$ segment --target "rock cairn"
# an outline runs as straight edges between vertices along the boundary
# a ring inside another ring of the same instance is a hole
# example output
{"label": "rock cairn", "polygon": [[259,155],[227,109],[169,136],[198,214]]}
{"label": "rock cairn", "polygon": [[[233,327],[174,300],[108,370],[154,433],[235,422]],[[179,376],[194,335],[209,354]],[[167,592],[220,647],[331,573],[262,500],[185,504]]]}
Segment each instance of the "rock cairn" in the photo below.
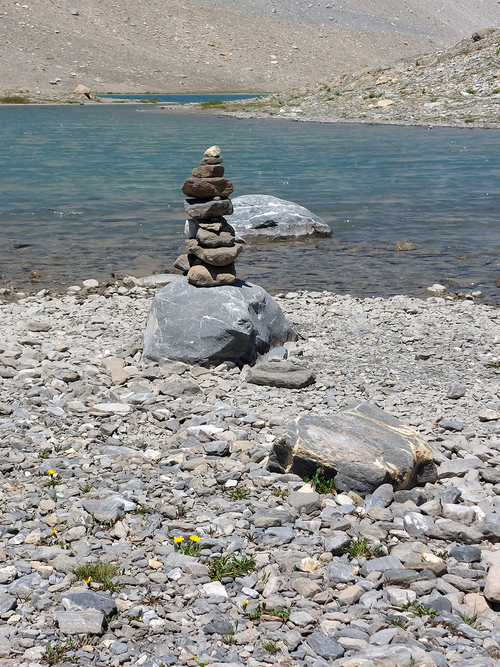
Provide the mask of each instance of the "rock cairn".
{"label": "rock cairn", "polygon": [[234,262],[242,249],[242,240],[238,241],[233,228],[224,217],[233,214],[233,206],[229,197],[233,191],[233,185],[224,175],[220,148],[216,145],[206,150],[200,166],[192,170],[192,177],[185,180],[182,190],[187,197],[184,208],[189,217],[185,226],[187,253],[177,259],[174,266],[184,272],[190,284],[200,287],[211,287],[234,284],[236,278]]}

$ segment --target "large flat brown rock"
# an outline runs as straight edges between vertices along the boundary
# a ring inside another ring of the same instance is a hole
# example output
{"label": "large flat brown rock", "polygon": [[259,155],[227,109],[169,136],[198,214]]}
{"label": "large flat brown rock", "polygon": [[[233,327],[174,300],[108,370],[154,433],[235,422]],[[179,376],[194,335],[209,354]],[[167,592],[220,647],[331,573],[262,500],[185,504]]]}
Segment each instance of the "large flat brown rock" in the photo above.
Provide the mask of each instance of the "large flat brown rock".
{"label": "large flat brown rock", "polygon": [[369,493],[382,484],[391,482],[395,489],[404,489],[429,481],[435,481],[436,471],[432,453],[422,438],[409,427],[402,424],[388,413],[368,403],[360,403],[331,416],[306,415],[298,418],[288,425],[285,433],[274,445],[268,467],[273,471],[292,472],[302,476],[309,475],[320,467],[333,476],[337,487],[344,491],[352,490],[363,495]]}

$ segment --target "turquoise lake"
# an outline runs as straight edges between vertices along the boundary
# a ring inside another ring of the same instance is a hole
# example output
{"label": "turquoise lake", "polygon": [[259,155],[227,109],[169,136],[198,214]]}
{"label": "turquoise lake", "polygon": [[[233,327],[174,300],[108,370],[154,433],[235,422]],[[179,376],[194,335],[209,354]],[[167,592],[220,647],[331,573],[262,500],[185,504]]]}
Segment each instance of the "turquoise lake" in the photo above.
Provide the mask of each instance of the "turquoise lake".
{"label": "turquoise lake", "polygon": [[[425,288],[436,282],[448,282],[452,290],[466,293],[479,288],[489,303],[500,303],[500,289],[494,283],[500,275],[500,131],[305,123],[271,120],[241,120],[225,117],[164,112],[145,105],[109,105],[0,107],[0,157],[2,176],[0,199],[0,283],[33,289],[29,272],[36,271],[43,277],[37,285],[65,286],[90,277],[109,279],[112,273],[141,275],[169,269],[184,245],[182,184],[209,145],[221,145],[227,174],[235,186],[234,196],[254,193],[269,194],[300,203],[322,217],[333,229],[333,239],[248,246],[238,261],[238,274],[274,292],[299,288],[324,289],[363,296],[401,294],[426,295]],[[394,244],[407,238],[418,246],[413,252],[393,252]]]}

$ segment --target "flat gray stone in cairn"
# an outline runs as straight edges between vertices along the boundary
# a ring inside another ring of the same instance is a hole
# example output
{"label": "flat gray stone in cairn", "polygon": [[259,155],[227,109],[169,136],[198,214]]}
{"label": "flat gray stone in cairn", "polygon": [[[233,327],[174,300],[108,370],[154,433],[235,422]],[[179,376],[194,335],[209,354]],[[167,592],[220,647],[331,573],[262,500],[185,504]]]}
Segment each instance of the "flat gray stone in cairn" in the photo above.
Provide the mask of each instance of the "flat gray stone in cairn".
{"label": "flat gray stone in cairn", "polygon": [[222,160],[219,146],[213,146],[206,151],[199,167],[193,170],[192,177],[185,181],[182,190],[189,198],[185,204],[185,210],[191,217],[186,221],[185,232],[188,239],[186,243],[188,254],[180,256],[174,265],[186,275],[189,283],[198,287],[213,287],[234,284],[236,277],[234,262],[242,250],[242,239],[236,239],[234,230],[224,217],[232,214],[233,207],[229,197],[233,190],[232,182],[224,178],[224,168],[221,164]]}
{"label": "flat gray stone in cairn", "polygon": [[144,356],[149,359],[157,360],[165,358],[190,364],[211,363],[230,361],[238,365],[254,362],[258,355],[266,353],[269,349],[297,338],[275,300],[261,287],[238,280],[235,284],[204,290],[199,289],[188,282],[189,278],[181,278],[157,293],[150,308],[144,339]]}
{"label": "flat gray stone in cairn", "polygon": [[303,237],[328,237],[332,235],[332,229],[318,216],[299,204],[268,195],[244,195],[233,199],[234,212],[231,225],[245,238],[264,238],[270,240],[288,240]]}
{"label": "flat gray stone in cairn", "polygon": [[425,481],[435,482],[436,470],[432,452],[415,431],[401,424],[391,415],[368,403],[361,403],[336,415],[319,417],[309,415],[298,418],[289,424],[285,433],[274,445],[269,465],[270,470],[296,473],[304,476],[320,468],[333,473],[336,486],[341,490],[354,491],[364,496],[388,481],[397,489],[403,489]]}

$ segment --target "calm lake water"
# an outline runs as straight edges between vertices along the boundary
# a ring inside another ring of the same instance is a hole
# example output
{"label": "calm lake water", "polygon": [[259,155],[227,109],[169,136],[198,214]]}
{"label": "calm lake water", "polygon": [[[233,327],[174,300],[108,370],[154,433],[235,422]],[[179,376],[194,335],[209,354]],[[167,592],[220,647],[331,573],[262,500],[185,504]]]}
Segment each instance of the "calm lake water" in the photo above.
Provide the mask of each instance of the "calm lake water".
{"label": "calm lake water", "polygon": [[[243,120],[156,111],[141,105],[0,107],[0,161],[2,165],[2,188],[0,194],[0,270],[2,283],[30,287],[30,271],[42,274],[40,285],[67,285],[91,277],[107,280],[112,272],[145,275],[152,271],[168,270],[184,245],[182,182],[199,162],[206,147],[216,143],[222,147],[227,176],[235,183],[235,196],[254,193],[269,194],[300,203],[324,218],[332,227],[334,238],[302,242],[248,246],[238,262],[238,274],[274,292],[299,288],[324,289],[359,295],[425,294],[425,288],[435,282],[449,281],[455,291],[481,290],[489,302],[500,303],[500,289],[494,285],[500,274],[500,131],[315,124],[267,120]],[[394,252],[390,247],[407,238],[418,246],[413,252]]]}

